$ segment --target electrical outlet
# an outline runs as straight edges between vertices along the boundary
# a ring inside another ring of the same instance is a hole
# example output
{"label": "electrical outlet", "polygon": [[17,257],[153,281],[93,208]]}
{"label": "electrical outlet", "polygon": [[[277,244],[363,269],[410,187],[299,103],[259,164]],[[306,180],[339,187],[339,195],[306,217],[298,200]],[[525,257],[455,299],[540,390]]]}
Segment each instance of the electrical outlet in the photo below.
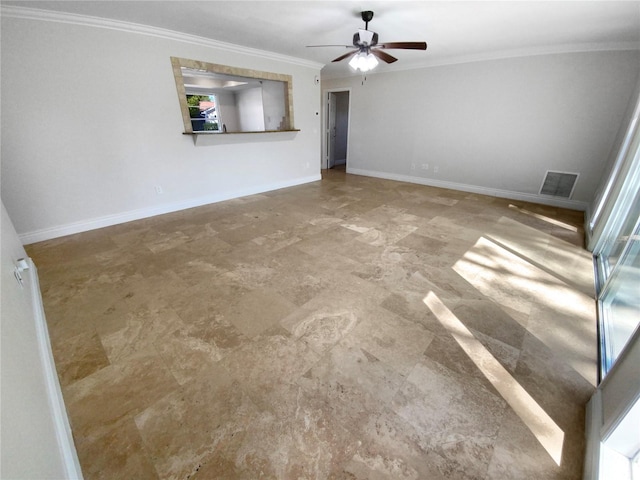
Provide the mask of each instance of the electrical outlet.
{"label": "electrical outlet", "polygon": [[156,185],[155,188],[156,194],[159,195],[163,194],[163,190],[161,186],[160,185]]}
{"label": "electrical outlet", "polygon": [[438,173],[439,168],[438,166],[434,166],[433,171],[434,173]]}
{"label": "electrical outlet", "polygon": [[422,168],[423,170],[427,170],[429,169],[429,165],[428,163],[424,163],[423,165],[422,163]]}

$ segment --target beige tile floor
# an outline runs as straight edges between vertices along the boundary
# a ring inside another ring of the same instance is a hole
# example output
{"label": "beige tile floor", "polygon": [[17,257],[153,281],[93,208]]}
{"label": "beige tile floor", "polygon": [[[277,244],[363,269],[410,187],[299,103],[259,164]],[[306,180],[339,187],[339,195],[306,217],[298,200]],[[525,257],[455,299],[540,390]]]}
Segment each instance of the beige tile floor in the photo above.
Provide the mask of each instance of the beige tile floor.
{"label": "beige tile floor", "polygon": [[82,468],[86,479],[266,479],[580,479],[584,452],[584,406],[594,389],[596,370],[596,334],[590,254],[583,249],[582,213],[465,193],[327,171],[320,182],[215,204],[27,246],[38,267],[54,354]]}

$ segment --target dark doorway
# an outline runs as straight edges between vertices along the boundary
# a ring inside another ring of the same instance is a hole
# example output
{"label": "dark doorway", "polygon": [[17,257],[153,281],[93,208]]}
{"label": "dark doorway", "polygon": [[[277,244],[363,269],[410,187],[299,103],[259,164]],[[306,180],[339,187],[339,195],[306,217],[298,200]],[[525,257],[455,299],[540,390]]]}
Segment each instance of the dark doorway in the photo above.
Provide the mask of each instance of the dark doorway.
{"label": "dark doorway", "polygon": [[348,153],[349,106],[350,100],[349,95],[349,91],[336,91],[327,93],[327,139],[326,148],[327,168],[333,168],[339,166],[346,168]]}

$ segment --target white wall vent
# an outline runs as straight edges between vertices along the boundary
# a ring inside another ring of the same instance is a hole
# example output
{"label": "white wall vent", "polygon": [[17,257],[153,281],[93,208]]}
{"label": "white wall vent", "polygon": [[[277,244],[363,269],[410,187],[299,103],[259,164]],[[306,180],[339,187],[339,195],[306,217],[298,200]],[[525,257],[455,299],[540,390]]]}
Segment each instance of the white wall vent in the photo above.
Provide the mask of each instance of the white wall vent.
{"label": "white wall vent", "polygon": [[572,195],[579,175],[578,173],[547,171],[539,193],[542,195],[546,195],[570,199]]}

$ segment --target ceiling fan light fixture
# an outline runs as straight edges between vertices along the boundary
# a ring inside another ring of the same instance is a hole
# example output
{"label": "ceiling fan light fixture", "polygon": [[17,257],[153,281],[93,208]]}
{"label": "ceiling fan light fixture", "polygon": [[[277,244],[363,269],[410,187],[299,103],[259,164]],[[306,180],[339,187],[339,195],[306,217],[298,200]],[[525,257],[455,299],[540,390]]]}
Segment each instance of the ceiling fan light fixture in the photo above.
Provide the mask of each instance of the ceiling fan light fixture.
{"label": "ceiling fan light fixture", "polygon": [[350,67],[357,71],[366,72],[371,70],[376,67],[379,63],[377,59],[373,54],[365,52],[360,52],[352,58],[349,63]]}
{"label": "ceiling fan light fixture", "polygon": [[397,61],[397,58],[385,52],[384,50],[393,49],[426,50],[427,46],[426,42],[392,42],[378,43],[378,33],[368,30],[368,24],[372,19],[374,14],[373,11],[361,11],[362,20],[365,22],[365,29],[359,29],[353,36],[352,45],[311,45],[307,47],[345,47],[351,49],[349,52],[339,56],[331,61],[332,63],[339,62],[346,59],[350,59],[349,64],[352,69],[358,71],[367,72],[375,68],[378,64],[378,58],[387,64],[391,64]]}

